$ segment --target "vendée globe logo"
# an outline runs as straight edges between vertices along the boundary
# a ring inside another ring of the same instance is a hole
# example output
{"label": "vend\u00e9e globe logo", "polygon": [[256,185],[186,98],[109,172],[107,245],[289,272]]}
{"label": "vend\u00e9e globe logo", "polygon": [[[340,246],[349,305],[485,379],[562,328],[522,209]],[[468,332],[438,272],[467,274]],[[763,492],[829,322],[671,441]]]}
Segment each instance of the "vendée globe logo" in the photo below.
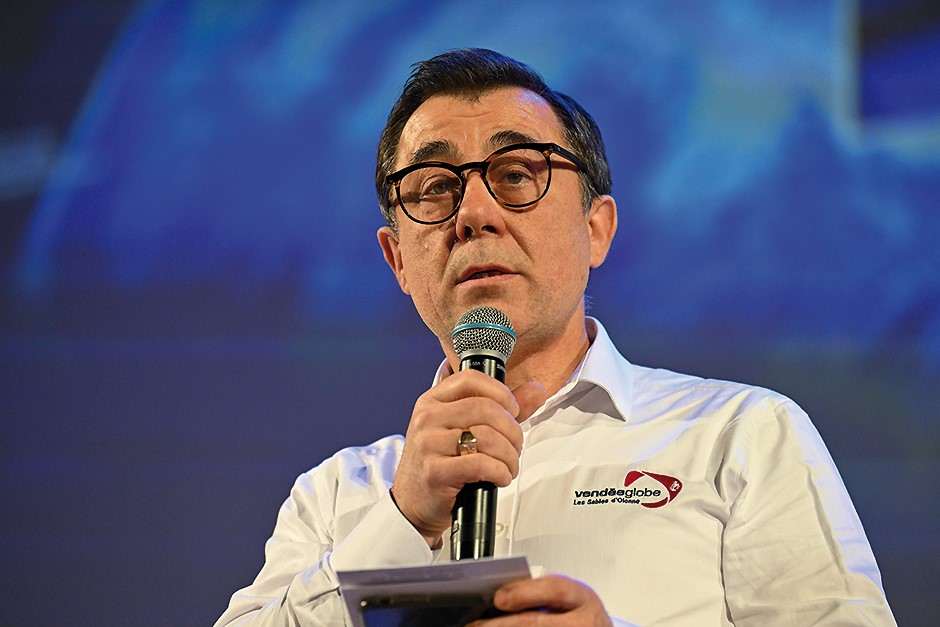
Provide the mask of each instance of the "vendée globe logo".
{"label": "vend\u00e9e globe logo", "polygon": [[[647,508],[659,508],[674,500],[682,488],[682,482],[675,477],[641,470],[632,470],[627,473],[624,480],[623,487],[605,487],[600,489],[582,490],[575,490],[573,505],[578,506],[629,504],[640,505]],[[653,479],[640,486],[633,485],[644,478]]]}

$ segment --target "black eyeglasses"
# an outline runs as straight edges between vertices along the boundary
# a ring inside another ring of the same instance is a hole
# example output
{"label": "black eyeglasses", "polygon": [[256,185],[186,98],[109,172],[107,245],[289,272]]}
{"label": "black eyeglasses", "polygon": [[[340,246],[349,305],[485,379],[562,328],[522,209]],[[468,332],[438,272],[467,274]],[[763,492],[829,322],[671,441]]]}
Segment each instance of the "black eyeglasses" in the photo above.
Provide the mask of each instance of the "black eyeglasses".
{"label": "black eyeglasses", "polygon": [[556,154],[568,160],[585,173],[586,168],[575,154],[553,143],[521,143],[507,146],[496,151],[482,161],[454,165],[443,162],[426,162],[414,164],[387,176],[385,180],[386,194],[394,187],[398,203],[406,215],[415,222],[431,225],[445,222],[458,212],[467,184],[466,170],[480,170],[486,189],[499,204],[510,209],[519,209],[535,204],[547,194],[551,182],[552,170],[551,154]]}

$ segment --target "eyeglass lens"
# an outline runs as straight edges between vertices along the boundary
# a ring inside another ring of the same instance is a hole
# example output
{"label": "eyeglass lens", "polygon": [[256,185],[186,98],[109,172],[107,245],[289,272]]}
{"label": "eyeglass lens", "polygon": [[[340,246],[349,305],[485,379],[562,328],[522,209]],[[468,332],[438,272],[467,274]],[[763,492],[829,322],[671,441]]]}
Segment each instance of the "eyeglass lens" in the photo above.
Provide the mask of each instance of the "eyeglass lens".
{"label": "eyeglass lens", "polygon": [[[549,162],[545,154],[537,150],[527,148],[514,150],[491,157],[485,169],[486,186],[493,197],[501,204],[508,207],[519,207],[534,203],[544,195],[550,177]],[[399,186],[399,197],[404,210],[414,219],[427,222],[443,221],[453,214],[462,198],[464,183],[460,176],[453,171],[442,167],[429,165],[412,171],[403,177]]]}

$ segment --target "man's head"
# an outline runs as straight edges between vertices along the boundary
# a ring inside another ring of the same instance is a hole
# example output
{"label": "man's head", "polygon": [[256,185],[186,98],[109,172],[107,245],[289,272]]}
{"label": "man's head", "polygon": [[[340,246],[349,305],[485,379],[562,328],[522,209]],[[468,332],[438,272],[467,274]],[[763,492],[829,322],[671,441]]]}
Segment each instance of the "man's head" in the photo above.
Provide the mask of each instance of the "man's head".
{"label": "man's head", "polygon": [[[451,357],[449,334],[460,315],[473,306],[490,305],[503,311],[513,322],[519,337],[512,361],[557,350],[557,359],[566,359],[585,346],[584,293],[590,271],[604,261],[617,226],[616,205],[606,191],[610,184],[598,130],[587,114],[550,90],[526,67],[489,51],[461,51],[450,55],[460,58],[458,77],[444,80],[450,73],[435,69],[435,88],[407,88],[392,113],[381,144],[379,172],[394,172],[392,190],[383,189],[387,175],[380,175],[390,225],[379,228],[378,239],[384,255],[402,290],[410,295],[419,314]],[[456,69],[446,55],[427,62]],[[486,73],[496,73],[501,82],[485,82]],[[487,70],[468,71],[483,59]],[[593,173],[597,161],[603,163],[600,176]],[[469,83],[481,85],[475,90],[465,86]]]}
{"label": "man's head", "polygon": [[541,96],[551,107],[563,128],[568,145],[580,158],[586,169],[580,173],[583,205],[586,210],[596,196],[610,193],[611,177],[600,131],[591,116],[574,100],[562,93],[550,89],[539,74],[526,65],[499,53],[484,49],[462,49],[448,52],[416,64],[398,100],[392,108],[378,146],[376,174],[376,188],[381,209],[388,225],[397,230],[396,208],[385,184],[386,177],[394,171],[400,138],[403,128],[416,110],[431,97],[443,95],[472,99],[499,88],[520,87]]}

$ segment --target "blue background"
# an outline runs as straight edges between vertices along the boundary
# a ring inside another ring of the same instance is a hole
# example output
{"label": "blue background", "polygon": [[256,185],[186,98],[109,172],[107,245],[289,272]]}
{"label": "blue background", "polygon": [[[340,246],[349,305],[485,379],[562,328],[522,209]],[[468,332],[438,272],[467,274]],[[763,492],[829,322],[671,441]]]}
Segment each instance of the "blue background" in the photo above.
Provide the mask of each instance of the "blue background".
{"label": "blue background", "polygon": [[772,387],[792,397],[810,413],[843,475],[879,560],[888,596],[901,625],[930,624],[938,613],[940,405],[940,15],[926,2],[579,2],[290,2],[150,1],[133,4],[41,2],[39,15],[21,11],[4,28],[15,37],[0,50],[5,118],[0,134],[0,200],[3,204],[0,369],[3,603],[0,625],[211,624],[235,589],[249,583],[263,562],[263,544],[294,478],[342,446],[361,444],[406,427],[414,399],[428,386],[441,352],[383,262],[374,234],[382,222],[372,186],[377,137],[412,63],[456,46],[488,46],[527,62],[593,113],[605,135],[622,222],[611,255],[588,286],[593,307],[627,358],[636,363]]}

